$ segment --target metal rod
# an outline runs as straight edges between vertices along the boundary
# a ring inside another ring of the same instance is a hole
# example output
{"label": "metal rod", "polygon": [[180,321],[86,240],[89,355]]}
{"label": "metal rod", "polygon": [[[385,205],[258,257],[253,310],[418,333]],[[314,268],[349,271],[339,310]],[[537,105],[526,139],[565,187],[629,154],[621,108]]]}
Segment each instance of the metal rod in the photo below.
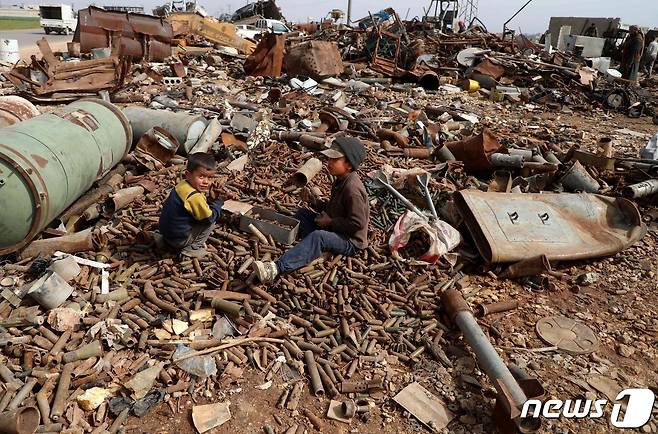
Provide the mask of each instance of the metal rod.
{"label": "metal rod", "polygon": [[507,24],[512,21],[515,17],[529,5],[533,0],[528,0],[517,12],[504,23],[503,30],[503,38],[504,36],[507,28]]}

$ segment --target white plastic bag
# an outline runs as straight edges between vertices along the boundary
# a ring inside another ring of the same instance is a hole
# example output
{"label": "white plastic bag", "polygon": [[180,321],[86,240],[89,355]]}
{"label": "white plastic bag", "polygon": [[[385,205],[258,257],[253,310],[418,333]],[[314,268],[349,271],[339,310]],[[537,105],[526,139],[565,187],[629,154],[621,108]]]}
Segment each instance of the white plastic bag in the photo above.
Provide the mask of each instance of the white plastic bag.
{"label": "white plastic bag", "polygon": [[413,261],[413,259],[405,259],[400,256],[399,250],[407,245],[412,233],[416,231],[424,231],[429,235],[430,241],[430,247],[416,262],[428,264],[434,263],[441,257],[459,245],[461,241],[461,235],[457,230],[444,221],[438,220],[431,223],[421,217],[415,213],[407,210],[398,220],[395,225],[389,241],[389,247],[394,258],[403,261]]}

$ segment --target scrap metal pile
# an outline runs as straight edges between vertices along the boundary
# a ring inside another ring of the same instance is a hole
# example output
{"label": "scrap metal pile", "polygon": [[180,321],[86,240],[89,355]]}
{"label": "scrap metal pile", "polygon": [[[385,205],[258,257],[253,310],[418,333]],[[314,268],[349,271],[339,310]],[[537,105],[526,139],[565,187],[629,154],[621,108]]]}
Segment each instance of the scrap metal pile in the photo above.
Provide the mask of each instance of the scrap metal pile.
{"label": "scrap metal pile", "polygon": [[[177,415],[186,396],[195,400],[191,419],[202,433],[231,420],[227,390],[255,376],[260,391],[276,390],[275,419],[282,427],[265,426],[265,432],[302,433],[309,424],[319,431],[334,432],[339,424],[394,423],[395,402],[433,431],[469,422],[472,413],[495,414],[494,420],[479,420],[485,430],[539,429],[538,419],[522,419],[519,412],[526,400],[543,394],[541,385],[518,366],[504,362],[494,347],[514,346],[506,336],[485,337],[473,315],[483,317],[519,307],[518,300],[479,304],[474,313],[465,299],[478,299],[478,278],[513,279],[528,291],[555,291],[557,286],[576,285],[576,275],[560,267],[564,262],[613,255],[641,240],[648,230],[634,201],[658,192],[656,149],[649,147],[642,156],[615,153],[615,141],[601,136],[597,153],[578,146],[577,130],[570,137],[547,126],[520,130],[482,114],[478,104],[503,108],[531,102],[592,104],[592,74],[586,69],[520,55],[512,45],[480,30],[457,35],[438,34],[415,23],[404,23],[389,9],[355,30],[327,30],[291,41],[274,35],[263,38],[250,56],[241,40],[231,49],[179,45],[163,63],[130,63],[117,47],[109,58],[76,62],[75,70],[42,46],[43,61],[33,60],[30,73],[17,67],[6,75],[19,93],[33,99],[45,94],[53,99],[107,90],[113,104],[145,103],[120,107],[99,99],[82,99],[35,117],[28,102],[0,101],[0,113],[20,112],[7,120],[0,149],[0,194],[15,206],[0,209],[0,254],[6,255],[0,267],[0,376],[3,380],[0,411],[21,411],[22,432],[118,432],[129,416],[141,417],[163,402]],[[329,193],[332,179],[320,170],[319,155],[337,135],[359,136],[368,147],[361,173],[371,204],[370,247],[353,257],[325,256],[268,286],[257,283],[250,267],[255,260],[275,259],[294,242],[299,223],[290,217],[305,204],[298,198],[301,187]],[[158,245],[157,227],[162,203],[183,175],[187,154],[210,151],[220,167],[212,189],[225,200],[223,216],[208,241],[208,257],[184,259]],[[537,334],[556,351],[582,355],[596,349],[596,336],[575,351],[537,325]],[[479,396],[474,405],[459,398],[466,394]],[[321,407],[307,400],[309,394],[320,398]],[[78,81],[100,73],[102,80]],[[106,76],[110,62],[117,77]],[[437,381],[420,383],[421,374]]]}

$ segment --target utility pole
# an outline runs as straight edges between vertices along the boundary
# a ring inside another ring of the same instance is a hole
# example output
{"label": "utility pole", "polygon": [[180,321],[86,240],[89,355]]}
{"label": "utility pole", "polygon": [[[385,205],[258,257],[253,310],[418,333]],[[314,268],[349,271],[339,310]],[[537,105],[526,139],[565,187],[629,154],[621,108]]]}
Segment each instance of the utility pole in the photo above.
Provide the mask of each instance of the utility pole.
{"label": "utility pole", "polygon": [[347,25],[350,26],[351,24],[351,12],[352,0],[348,0],[347,13]]}

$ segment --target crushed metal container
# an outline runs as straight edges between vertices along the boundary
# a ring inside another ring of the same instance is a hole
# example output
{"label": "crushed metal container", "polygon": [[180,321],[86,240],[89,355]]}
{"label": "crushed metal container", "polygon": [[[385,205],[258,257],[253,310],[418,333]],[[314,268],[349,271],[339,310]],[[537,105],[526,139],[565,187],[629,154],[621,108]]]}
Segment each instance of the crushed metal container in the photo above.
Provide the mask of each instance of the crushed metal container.
{"label": "crushed metal container", "polygon": [[533,256],[544,255],[550,260],[577,260],[611,255],[626,249],[645,235],[646,227],[642,222],[639,211],[632,201],[591,194],[512,194],[464,190],[456,194],[456,204],[483,258],[490,263],[516,262]]}
{"label": "crushed metal container", "polygon": [[28,243],[55,218],[91,187],[94,182],[122,160],[129,150],[132,142],[132,132],[128,121],[119,109],[110,103],[95,99],[83,99],[71,104],[3,129],[0,138],[0,255],[10,253],[20,249]]}
{"label": "crushed metal container", "polygon": [[[171,40],[173,36],[172,25],[163,18],[150,15],[105,10],[101,8],[92,6],[78,11],[78,22],[73,41],[79,42],[81,52],[88,53],[97,48],[117,48],[119,55],[131,57],[135,60],[160,61],[171,55]],[[114,43],[118,47],[113,47]]]}

